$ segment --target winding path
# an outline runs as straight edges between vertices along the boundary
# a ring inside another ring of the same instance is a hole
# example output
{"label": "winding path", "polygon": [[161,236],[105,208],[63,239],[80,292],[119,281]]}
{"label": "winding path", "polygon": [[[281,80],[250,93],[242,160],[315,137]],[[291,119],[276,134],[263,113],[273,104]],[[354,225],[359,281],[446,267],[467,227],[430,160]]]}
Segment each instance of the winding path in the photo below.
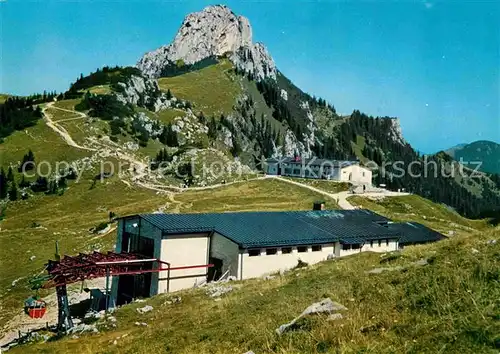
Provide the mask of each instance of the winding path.
{"label": "winding path", "polygon": [[355,209],[355,207],[347,201],[347,198],[350,194],[346,191],[341,192],[337,193],[330,193],[325,191],[306,184],[301,183],[290,179],[283,178],[276,176],[272,176],[275,178],[283,182],[284,182],[302,187],[323,195],[327,196],[337,201],[339,207],[343,209],[350,210]]}
{"label": "winding path", "polygon": [[390,191],[386,190],[379,192],[368,192],[360,194],[353,194],[348,191],[344,191],[336,193],[330,193],[312,186],[308,185],[289,179],[284,178],[277,176],[272,176],[272,177],[284,182],[299,186],[329,197],[337,201],[338,204],[341,209],[348,210],[357,209],[346,199],[351,196],[372,197],[388,197],[409,195],[409,193],[397,192]]}
{"label": "winding path", "polygon": [[80,118],[88,117],[84,113],[65,109],[54,106],[54,102],[49,102],[42,110],[47,126],[49,127],[62,137],[63,140],[70,146],[80,149],[90,151],[96,151],[96,149],[91,148],[82,146],[76,143],[67,131],[67,130],[52,119],[52,115],[46,111],[50,108],[56,109],[77,114],[80,115]]}
{"label": "winding path", "polygon": [[[108,139],[105,143],[95,140],[92,143],[98,145],[104,149],[110,149],[112,144],[116,149],[110,153],[120,159],[128,162],[133,166],[135,173],[133,177],[133,182],[138,186],[155,191],[171,194],[175,192],[179,193],[189,191],[199,191],[219,188],[242,182],[257,180],[268,178],[268,176],[264,176],[252,178],[245,180],[238,180],[230,182],[201,187],[196,187],[182,188],[170,185],[155,184],[148,182],[142,181],[147,175],[148,168],[147,164],[128,154],[122,151],[122,147]],[[80,119],[89,118],[85,113],[54,106],[54,102],[49,102],[42,110],[47,125],[59,135],[70,146],[83,150],[96,152],[99,149],[93,147],[83,146],[74,141],[74,140],[65,128],[57,123],[61,122]],[[63,119],[54,121],[52,116],[47,110],[50,108],[78,115],[78,117]],[[126,182],[129,187],[130,183]]]}

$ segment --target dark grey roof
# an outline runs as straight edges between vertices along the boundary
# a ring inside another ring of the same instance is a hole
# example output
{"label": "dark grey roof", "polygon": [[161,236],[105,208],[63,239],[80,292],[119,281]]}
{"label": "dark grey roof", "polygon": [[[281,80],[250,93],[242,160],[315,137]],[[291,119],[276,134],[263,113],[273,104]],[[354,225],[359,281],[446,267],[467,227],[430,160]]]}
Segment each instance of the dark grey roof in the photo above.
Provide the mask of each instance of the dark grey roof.
{"label": "dark grey roof", "polygon": [[351,242],[361,243],[367,240],[376,239],[399,238],[399,233],[377,224],[387,222],[386,218],[368,210],[361,209],[357,210],[292,211],[284,212],[243,212],[196,214],[142,214],[141,217],[162,230],[166,234],[193,232],[206,232],[215,231],[232,240],[243,248],[290,245],[330,243],[339,241],[344,243]]}
{"label": "dark grey roof", "polygon": [[400,233],[401,237],[398,243],[403,246],[409,244],[432,242],[438,241],[447,238],[440,233],[433,230],[421,224],[414,222],[405,222],[401,223],[392,223],[386,224],[389,230]]}

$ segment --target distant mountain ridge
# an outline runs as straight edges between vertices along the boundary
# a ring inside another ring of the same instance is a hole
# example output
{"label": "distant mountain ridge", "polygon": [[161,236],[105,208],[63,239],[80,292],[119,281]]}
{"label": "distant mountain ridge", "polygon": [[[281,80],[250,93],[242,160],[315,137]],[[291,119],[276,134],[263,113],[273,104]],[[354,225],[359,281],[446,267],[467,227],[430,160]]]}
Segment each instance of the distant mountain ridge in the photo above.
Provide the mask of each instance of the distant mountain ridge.
{"label": "distant mountain ridge", "polygon": [[454,159],[459,162],[462,160],[464,164],[474,168],[477,164],[477,162],[481,162],[480,170],[484,172],[500,174],[500,144],[492,141],[481,140],[466,144],[461,144],[444,151]]}

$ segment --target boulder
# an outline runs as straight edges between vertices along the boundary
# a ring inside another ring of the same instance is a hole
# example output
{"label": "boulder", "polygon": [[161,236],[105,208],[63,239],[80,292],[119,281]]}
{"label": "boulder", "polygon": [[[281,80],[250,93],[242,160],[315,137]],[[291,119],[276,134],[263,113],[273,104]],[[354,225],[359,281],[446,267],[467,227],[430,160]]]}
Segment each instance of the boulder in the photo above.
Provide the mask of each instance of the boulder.
{"label": "boulder", "polygon": [[[327,298],[317,303],[314,303],[305,309],[300,315],[295,318],[290,322],[282,325],[276,329],[276,333],[280,335],[292,328],[296,323],[297,321],[305,316],[313,314],[326,313],[333,314],[339,311],[344,311],[348,309],[341,304],[333,301],[329,298]],[[340,319],[338,315],[335,319]]]}
{"label": "boulder", "polygon": [[229,285],[228,286],[222,285],[214,284],[206,288],[207,295],[208,295],[213,298],[217,298],[233,290],[233,287]]}
{"label": "boulder", "polygon": [[138,308],[136,311],[141,314],[143,314],[149,312],[153,310],[153,307],[149,305],[147,305],[141,308]]}
{"label": "boulder", "polygon": [[368,274],[379,274],[383,272],[392,271],[399,271],[404,269],[404,267],[400,266],[397,266],[393,267],[385,267],[375,268],[366,272]]}

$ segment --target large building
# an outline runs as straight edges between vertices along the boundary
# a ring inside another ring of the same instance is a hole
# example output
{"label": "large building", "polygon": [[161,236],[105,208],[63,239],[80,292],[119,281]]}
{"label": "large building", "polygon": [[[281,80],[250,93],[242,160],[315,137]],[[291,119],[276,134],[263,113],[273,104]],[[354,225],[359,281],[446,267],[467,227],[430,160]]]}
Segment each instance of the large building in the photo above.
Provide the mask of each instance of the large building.
{"label": "large building", "polygon": [[293,158],[285,158],[281,159],[268,159],[266,162],[266,173],[270,175],[278,175],[294,177],[322,179],[356,183],[356,184],[371,185],[372,181],[372,174],[371,170],[360,165],[358,161],[341,161],[313,158],[309,159]]}
{"label": "large building", "polygon": [[[400,240],[407,237],[411,244],[436,241],[444,237],[420,225],[418,229],[408,224],[399,227],[386,218],[367,210],[330,210],[271,212],[242,212],[199,214],[145,214],[119,218],[116,251],[138,253],[148,258],[158,260],[176,269],[137,275],[114,276],[112,292],[116,304],[125,303],[136,297],[146,296],[188,288],[204,282],[215,280],[224,275],[242,279],[253,278],[295,267],[300,261],[312,264],[334,257],[341,257],[365,251],[380,252],[394,251],[401,247]],[[409,227],[412,234],[406,235]]]}

